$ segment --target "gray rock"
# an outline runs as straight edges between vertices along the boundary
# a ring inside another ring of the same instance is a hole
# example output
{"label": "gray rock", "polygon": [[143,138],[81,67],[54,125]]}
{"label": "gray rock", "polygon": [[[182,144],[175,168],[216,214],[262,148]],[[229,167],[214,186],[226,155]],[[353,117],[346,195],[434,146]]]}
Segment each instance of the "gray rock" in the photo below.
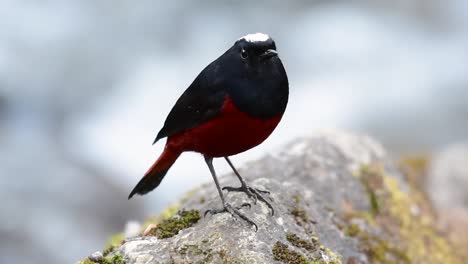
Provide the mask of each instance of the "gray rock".
{"label": "gray rock", "polygon": [[429,195],[435,206],[440,210],[452,208],[464,208],[468,211],[468,144],[458,144],[447,147],[434,156],[429,171],[426,188]]}
{"label": "gray rock", "polygon": [[468,151],[468,144],[455,144],[445,148],[434,156],[429,168],[426,183],[426,191],[429,197],[432,201],[439,217],[439,225],[445,234],[446,233],[452,243],[459,248],[463,257],[468,258],[468,253],[465,248],[468,248]]}
{"label": "gray rock", "polygon": [[96,262],[100,262],[102,261],[104,257],[103,258],[103,253],[99,251],[97,251],[93,253],[87,258],[90,260]]}
{"label": "gray rock", "polygon": [[[252,186],[269,191],[276,213],[272,217],[268,207],[260,202],[242,210],[246,215],[257,223],[259,228],[258,233],[245,222],[228,214],[207,215],[191,227],[183,228],[174,236],[165,238],[159,234],[171,226],[167,221],[156,220],[158,227],[147,235],[128,239],[112,251],[108,257],[122,256],[127,264],[160,263],[282,263],[350,263],[429,263],[462,263],[454,258],[449,246],[427,225],[423,226],[420,217],[424,212],[422,205],[412,200],[411,191],[403,176],[392,163],[381,146],[370,138],[342,133],[328,133],[298,140],[286,146],[276,154],[267,156],[240,169],[241,173]],[[171,209],[197,210],[202,215],[205,210],[222,206],[213,183],[207,183],[191,193]],[[225,195],[231,204],[238,206],[246,202],[252,202],[242,193],[230,193]],[[221,186],[239,185],[234,175],[228,175],[220,178]],[[431,236],[441,241],[439,245],[432,245],[433,256],[423,241]],[[412,245],[422,246],[419,252]],[[408,218],[411,225],[406,225]],[[180,216],[173,219],[184,219]]]}

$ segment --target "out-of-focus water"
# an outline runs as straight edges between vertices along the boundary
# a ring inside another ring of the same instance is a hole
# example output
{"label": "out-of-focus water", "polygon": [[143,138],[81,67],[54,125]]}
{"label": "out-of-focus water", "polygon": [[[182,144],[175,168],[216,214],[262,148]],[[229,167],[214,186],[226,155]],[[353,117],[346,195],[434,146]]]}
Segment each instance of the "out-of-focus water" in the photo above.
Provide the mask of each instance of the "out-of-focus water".
{"label": "out-of-focus water", "polygon": [[[268,33],[275,39],[290,79],[290,101],[286,114],[274,134],[261,146],[233,158],[238,165],[270,152],[291,139],[323,129],[335,128],[362,131],[380,139],[394,152],[431,150],[441,145],[466,138],[468,134],[468,76],[466,72],[468,64],[468,6],[464,0],[440,1],[381,1],[379,6],[370,1],[340,2],[287,2],[259,3],[241,2],[137,1],[85,1],[75,2],[49,1],[42,3],[12,0],[0,2],[0,194],[2,204],[0,215],[0,263],[71,263],[100,248],[109,234],[121,230],[128,219],[142,220],[145,215],[154,214],[182,195],[185,191],[211,179],[203,159],[197,154],[187,153],[180,158],[156,191],[143,198],[127,201],[128,193],[162,150],[163,142],[150,146],[173,104],[198,73],[242,35],[258,31]],[[221,174],[230,170],[221,160],[214,163]]]}

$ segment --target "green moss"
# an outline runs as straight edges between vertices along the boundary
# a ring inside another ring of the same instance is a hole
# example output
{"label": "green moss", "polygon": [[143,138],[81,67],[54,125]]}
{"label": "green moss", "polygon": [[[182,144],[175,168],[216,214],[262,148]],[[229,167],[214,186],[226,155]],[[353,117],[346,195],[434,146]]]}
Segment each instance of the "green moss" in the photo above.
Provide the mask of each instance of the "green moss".
{"label": "green moss", "polygon": [[180,209],[181,208],[181,204],[180,203],[176,203],[167,207],[162,213],[157,216],[152,216],[147,218],[143,223],[141,227],[141,233],[142,233],[147,229],[149,225],[156,225],[170,218],[176,214]]}
{"label": "green moss", "polygon": [[119,254],[116,254],[111,257],[105,257],[99,262],[95,262],[87,258],[85,260],[75,263],[78,264],[125,264],[125,262],[123,256]]}
{"label": "green moss", "polygon": [[251,263],[250,259],[246,258],[233,256],[229,253],[231,249],[227,247],[223,247],[215,251],[212,248],[212,243],[216,243],[223,239],[223,234],[217,232],[209,234],[209,236],[201,240],[199,244],[185,244],[176,251],[181,255],[187,255],[196,256],[196,258],[191,258],[193,261],[193,263],[219,263],[234,264]]}
{"label": "green moss", "polygon": [[[335,253],[331,250],[322,246],[322,248],[320,254],[312,260],[312,264],[342,264],[341,260],[341,256]],[[323,257],[326,256],[326,259]]]}
{"label": "green moss", "polygon": [[323,262],[326,264],[342,264],[341,260],[341,256],[337,254],[328,248],[325,248],[325,254],[327,255],[328,259],[329,260]]}
{"label": "green moss", "polygon": [[123,256],[119,254],[116,254],[111,257],[105,257],[102,262],[102,264],[125,264],[125,262]]}
{"label": "green moss", "polygon": [[212,250],[210,249],[205,249],[195,244],[184,244],[178,251],[179,254],[183,255],[198,256],[202,257],[201,263],[207,263],[211,261],[213,257]]}
{"label": "green moss", "polygon": [[[220,263],[229,264],[239,264],[250,263],[254,263],[256,262],[248,258],[240,258],[232,256],[231,256],[225,248],[224,248],[215,253],[219,254],[218,255],[221,261]],[[218,262],[213,260],[212,263],[218,263]]]}
{"label": "green moss", "polygon": [[[307,262],[303,263],[324,264],[341,264],[341,257],[325,246],[320,244],[317,237],[312,237],[310,241],[301,238],[296,234],[291,233],[287,233],[286,238],[294,247],[303,249],[310,253],[311,259],[304,258]],[[287,246],[278,242],[274,245],[276,246],[278,252],[283,252],[288,255],[296,256],[295,253],[300,255],[300,253],[295,252],[291,253]]]}
{"label": "green moss", "polygon": [[[162,213],[157,216],[153,216],[146,219],[142,225],[141,233],[142,232],[143,233],[147,228],[150,224],[152,224],[156,225],[172,217],[181,209],[181,205],[183,204],[199,192],[200,188],[194,188],[186,193],[180,201],[171,205],[165,209]],[[203,197],[200,198],[200,203],[201,203],[205,202]]]}
{"label": "green moss", "polygon": [[312,220],[302,206],[300,205],[301,201],[301,197],[298,195],[293,195],[292,197],[294,201],[294,204],[290,212],[290,213],[294,218],[295,221],[297,225],[302,227],[305,231],[309,235],[313,234],[313,228],[312,224],[313,224],[317,223],[313,219]]}
{"label": "green moss", "polygon": [[423,154],[418,155],[413,155],[404,157],[398,161],[398,165],[404,174],[405,177],[411,185],[413,187],[417,189],[422,190],[425,182],[425,177],[430,161],[430,156]]}
{"label": "green moss", "polygon": [[408,264],[412,263],[405,250],[399,247],[393,243],[385,240],[375,235],[371,234],[367,232],[361,231],[358,235],[361,243],[361,247],[363,251],[367,254],[369,258],[371,263],[390,264],[397,263]]}
{"label": "green moss", "polygon": [[379,211],[379,204],[375,192],[374,192],[368,190],[369,199],[371,206],[371,212],[370,210],[371,215],[375,216]]}
{"label": "green moss", "polygon": [[190,210],[188,211],[180,211],[177,216],[165,220],[160,223],[156,228],[152,230],[149,234],[157,237],[161,239],[168,238],[173,236],[179,233],[179,231],[188,228],[192,226],[200,220],[200,213],[196,210]]}
{"label": "green moss", "polygon": [[178,204],[174,204],[168,207],[160,214],[159,218],[163,220],[165,220],[172,217],[173,216],[178,212],[180,208],[180,204],[176,203]]}
{"label": "green moss", "polygon": [[218,254],[222,260],[224,260],[228,258],[229,257],[227,252],[226,249],[222,248],[224,249],[219,250],[218,253]]}
{"label": "green moss", "polygon": [[294,206],[292,210],[291,209],[291,213],[294,217],[297,223],[302,226],[305,223],[309,222],[309,218],[307,214],[304,209],[301,208],[297,206]]}
{"label": "green moss", "polygon": [[124,242],[124,237],[123,233],[118,233],[116,234],[115,234],[110,237],[108,242],[104,250],[103,251],[103,255],[106,256],[113,251],[118,247]]}
{"label": "green moss", "polygon": [[199,203],[202,204],[206,202],[206,198],[203,196],[199,198]]}
{"label": "green moss", "polygon": [[305,210],[298,205],[296,204],[292,209],[290,212],[294,219],[297,225],[302,227],[305,231],[307,234],[312,235],[313,233],[313,228],[312,224],[314,224],[317,222],[310,218]]}
{"label": "green moss", "polygon": [[[366,211],[352,211],[345,213],[342,217],[342,219],[346,222],[348,222],[355,218],[365,220],[366,224],[373,226],[375,226],[375,216],[377,215],[372,215],[370,212]],[[344,226],[339,229],[344,230],[345,228]]]}
{"label": "green moss", "polygon": [[298,195],[293,195],[293,198],[296,204],[300,202],[301,200],[300,196]]}
{"label": "green moss", "polygon": [[401,240],[406,242],[405,245],[407,254],[413,263],[463,263],[450,244],[436,230],[434,226],[434,217],[430,214],[413,215],[411,208],[422,202],[421,196],[416,193],[409,194],[402,191],[396,179],[388,176],[384,176],[384,180],[389,196],[389,206],[388,214],[394,222],[394,225],[399,227]]}
{"label": "green moss", "polygon": [[378,214],[380,210],[380,206],[377,193],[382,187],[382,181],[380,176],[383,170],[383,166],[363,165],[360,172],[359,177],[364,188],[368,196],[369,201],[370,205],[370,213],[373,217]]}
{"label": "green moss", "polygon": [[398,165],[400,169],[403,173],[403,175],[408,182],[412,190],[411,194],[419,196],[420,197],[415,197],[420,201],[419,204],[421,210],[429,213],[435,216],[435,212],[430,203],[424,202],[430,200],[429,197],[424,188],[426,185],[427,174],[428,168],[430,161],[430,157],[426,155],[419,155],[417,156],[409,156],[404,158],[399,161]]}
{"label": "green moss", "polygon": [[293,250],[289,249],[287,245],[284,244],[279,241],[277,241],[273,247],[272,250],[273,255],[275,260],[279,261],[283,263],[294,264],[307,264],[311,263],[305,256]]}
{"label": "green moss", "polygon": [[86,258],[85,260],[77,262],[76,264],[97,264],[95,262],[90,260],[91,259]]}
{"label": "green moss", "polygon": [[[369,195],[373,225],[367,226],[366,230],[362,230],[357,226],[349,223],[352,218],[366,219],[368,224],[372,222],[358,212],[352,213],[342,219],[348,224],[343,229],[345,234],[358,238],[362,249],[369,258],[370,262],[378,264],[399,263],[463,263],[447,240],[438,233],[435,224],[435,219],[430,204],[424,194],[410,182],[408,191],[403,191],[397,179],[386,174],[383,164],[370,164],[362,167],[358,176]],[[427,165],[425,160],[420,161],[414,161],[413,165],[419,173]],[[414,208],[418,208],[418,213],[414,213]]]}
{"label": "green moss", "polygon": [[287,239],[293,246],[305,249],[306,250],[311,252],[315,252],[317,249],[317,244],[318,240],[315,240],[316,242],[313,240],[309,241],[302,239],[297,235],[292,233],[287,233],[286,236]]}
{"label": "green moss", "polygon": [[359,234],[360,230],[361,231],[358,225],[356,224],[350,224],[344,231],[344,233],[348,236],[354,237]]}
{"label": "green moss", "polygon": [[203,252],[202,251],[197,245],[188,244],[185,244],[180,248],[178,252],[183,255],[187,255],[185,254],[189,253],[193,255],[199,255]]}

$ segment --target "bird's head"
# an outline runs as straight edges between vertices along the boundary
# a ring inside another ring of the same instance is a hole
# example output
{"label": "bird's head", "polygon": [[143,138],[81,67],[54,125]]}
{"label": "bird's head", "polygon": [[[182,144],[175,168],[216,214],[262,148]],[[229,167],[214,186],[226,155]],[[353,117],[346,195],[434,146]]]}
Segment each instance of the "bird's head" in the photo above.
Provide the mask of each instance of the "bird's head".
{"label": "bird's head", "polygon": [[235,78],[239,80],[244,80],[259,81],[285,75],[284,69],[276,49],[276,45],[273,39],[269,35],[261,33],[257,33],[253,34],[249,34],[238,39],[231,48],[224,53],[215,63],[219,67],[218,69],[223,72],[223,76],[227,78]]}
{"label": "bird's head", "polygon": [[261,33],[257,33],[253,34],[249,34],[238,39],[234,45],[234,50],[238,52],[241,59],[246,63],[253,63],[262,62],[270,58],[277,56],[276,45],[272,38],[269,35]]}

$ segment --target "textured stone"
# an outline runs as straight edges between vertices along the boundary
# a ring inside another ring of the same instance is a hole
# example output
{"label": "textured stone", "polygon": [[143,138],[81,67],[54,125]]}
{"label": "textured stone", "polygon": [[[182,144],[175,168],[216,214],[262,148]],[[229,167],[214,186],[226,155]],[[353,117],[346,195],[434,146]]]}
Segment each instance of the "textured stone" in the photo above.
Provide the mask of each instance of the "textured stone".
{"label": "textured stone", "polygon": [[[312,137],[296,140],[275,153],[240,168],[240,172],[252,186],[269,191],[276,215],[271,216],[268,207],[260,201],[255,204],[242,193],[226,193],[227,201],[237,206],[250,201],[253,207],[241,210],[259,225],[258,233],[243,220],[237,220],[228,214],[208,215],[189,227],[168,238],[160,239],[154,236],[143,236],[127,239],[109,255],[122,255],[127,264],[172,263],[427,263],[461,263],[446,240],[433,229],[434,217],[426,210],[427,202],[407,184],[405,177],[387,156],[383,148],[373,140],[367,137],[335,132],[330,132]],[[202,215],[205,210],[222,206],[213,183],[208,183],[193,191],[168,210],[172,212],[179,210],[198,210]],[[233,174],[219,178],[222,186],[240,185]],[[142,226],[142,231],[150,224],[163,225],[162,217],[157,217]],[[427,244],[427,239],[435,242]]]}
{"label": "textured stone", "polygon": [[98,251],[97,251],[93,253],[87,258],[90,260],[94,262],[101,262],[103,259],[104,258],[102,252]]}
{"label": "textured stone", "polygon": [[464,208],[468,210],[468,144],[458,144],[447,147],[435,155],[429,170],[427,185],[427,192],[436,207],[440,209],[460,208]]}
{"label": "textured stone", "polygon": [[446,147],[435,155],[428,169],[428,174],[426,184],[427,193],[434,204],[438,214],[440,227],[460,250],[465,258],[468,257],[468,252],[464,249],[468,248],[468,153],[468,144],[456,144]]}

